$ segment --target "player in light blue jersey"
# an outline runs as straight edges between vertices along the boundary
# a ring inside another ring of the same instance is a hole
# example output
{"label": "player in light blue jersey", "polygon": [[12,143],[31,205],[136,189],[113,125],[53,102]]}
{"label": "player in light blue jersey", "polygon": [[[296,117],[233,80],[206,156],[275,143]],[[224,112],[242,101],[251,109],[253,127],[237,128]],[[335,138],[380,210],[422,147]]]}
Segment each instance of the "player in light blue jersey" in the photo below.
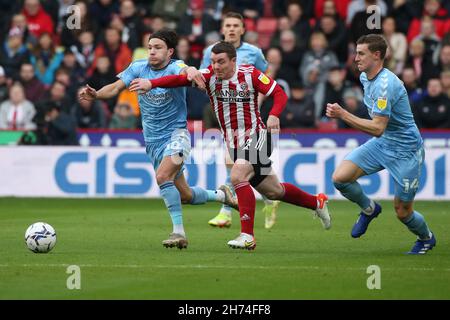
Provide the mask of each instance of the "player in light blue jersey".
{"label": "player in light blue jersey", "polygon": [[[222,186],[217,190],[207,190],[197,187],[190,188],[187,183],[183,174],[183,164],[190,151],[191,145],[189,133],[187,129],[186,88],[159,88],[146,92],[141,92],[138,97],[142,118],[143,133],[146,146],[146,151],[154,167],[161,195],[170,214],[173,226],[173,230],[168,239],[163,241],[164,247],[171,247],[186,248],[188,244],[183,225],[181,203],[202,204],[208,201],[218,201],[237,209],[237,201],[227,186]],[[204,79],[200,72],[193,68],[189,68],[180,60],[171,59],[178,41],[176,33],[169,30],[162,30],[151,34],[148,44],[149,58],[132,62],[129,67],[118,75],[119,80],[102,88],[98,91],[88,86],[80,92],[80,99],[108,99],[113,97],[131,84],[133,80],[140,78],[153,79],[168,75],[177,75],[185,72],[200,87],[204,86]]]}
{"label": "player in light blue jersey", "polygon": [[[248,43],[242,41],[242,37],[245,32],[244,23],[244,19],[241,14],[234,12],[228,12],[223,18],[221,31],[225,41],[231,43],[236,48],[237,56],[236,61],[237,65],[253,65],[262,72],[267,72],[268,64],[261,49]],[[269,229],[273,226],[276,220],[276,214],[280,201],[273,201],[268,199],[262,195],[265,205],[263,211],[265,215],[265,228]],[[209,225],[216,227],[230,227],[232,219],[231,206],[223,205],[218,215],[209,221]],[[203,57],[201,64],[201,69],[206,69],[211,63],[211,51],[214,44],[204,50]],[[225,153],[226,157],[225,161],[227,170],[226,184],[234,192],[230,177],[231,168],[233,164],[227,153]],[[262,102],[264,97],[263,95],[260,95],[258,100]]]}
{"label": "player in light blue jersey", "polygon": [[341,119],[352,127],[375,137],[351,152],[338,167],[332,176],[334,184],[344,197],[358,204],[362,210],[351,232],[352,237],[357,238],[365,233],[370,222],[380,214],[382,210],[380,205],[367,197],[357,180],[361,176],[368,175],[386,169],[395,182],[395,191],[394,206],[398,219],[407,226],[409,230],[417,236],[417,241],[408,254],[425,254],[436,245],[436,240],[434,235],[429,229],[423,216],[413,209],[413,201],[419,185],[419,180],[424,158],[423,141],[414,120],[405,87],[395,74],[383,67],[384,60],[387,49],[387,42],[381,35],[372,34],[361,37],[357,42],[356,56],[355,60],[361,73],[360,80],[364,88],[364,102],[372,119],[363,119],[351,114],[336,103],[328,103],[326,113],[328,117]]}

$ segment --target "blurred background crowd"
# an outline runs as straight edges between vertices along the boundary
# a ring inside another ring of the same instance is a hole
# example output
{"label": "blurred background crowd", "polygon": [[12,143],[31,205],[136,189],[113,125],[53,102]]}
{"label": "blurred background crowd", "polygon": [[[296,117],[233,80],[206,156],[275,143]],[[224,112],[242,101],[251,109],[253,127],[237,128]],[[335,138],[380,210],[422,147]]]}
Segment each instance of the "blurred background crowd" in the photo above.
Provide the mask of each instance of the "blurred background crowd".
{"label": "blurred background crowd", "polygon": [[[327,120],[324,115],[326,102],[337,102],[359,117],[369,117],[363,103],[358,71],[354,62],[356,40],[362,35],[370,33],[383,33],[390,44],[385,65],[403,80],[408,93],[416,121],[420,128],[450,128],[450,0],[179,0],[24,0],[20,1],[0,0],[0,129],[34,131],[36,136],[31,143],[48,144],[77,144],[76,129],[137,129],[141,128],[139,107],[136,94],[124,89],[114,100],[89,102],[77,100],[77,92],[86,84],[98,89],[117,80],[116,75],[128,66],[133,60],[147,58],[147,42],[150,34],[165,27],[176,29],[180,37],[175,56],[190,65],[199,67],[204,48],[223,38],[220,32],[221,17],[226,12],[235,11],[244,15],[246,32],[243,40],[262,49],[269,64],[268,72],[285,90],[290,100],[280,120],[283,128],[305,128],[333,130],[347,127],[344,123]],[[205,128],[217,126],[206,95],[197,89],[188,88],[188,120],[202,120]],[[368,29],[367,21],[375,13],[366,9],[375,4],[380,15],[380,28]],[[66,9],[75,4],[81,17],[78,28],[71,28],[75,22],[72,13]],[[272,104],[269,98],[261,107],[261,114],[266,117]]]}

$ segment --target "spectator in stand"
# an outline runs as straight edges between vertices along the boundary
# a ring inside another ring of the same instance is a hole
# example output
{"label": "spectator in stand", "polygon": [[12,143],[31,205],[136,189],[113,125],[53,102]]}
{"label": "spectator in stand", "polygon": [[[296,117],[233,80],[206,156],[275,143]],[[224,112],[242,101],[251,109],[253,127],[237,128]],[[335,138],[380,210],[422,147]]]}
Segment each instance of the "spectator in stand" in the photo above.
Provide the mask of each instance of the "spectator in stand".
{"label": "spectator in stand", "polygon": [[395,17],[397,30],[403,34],[406,35],[413,19],[419,17],[420,19],[422,12],[422,8],[423,0],[394,0],[392,6],[390,15]]}
{"label": "spectator in stand", "polygon": [[[151,13],[157,14],[163,17],[167,24],[167,27],[171,29],[176,29],[176,26],[180,20],[183,14],[187,11],[188,7],[188,0],[155,0],[152,9]],[[155,32],[156,30],[152,30]]]}
{"label": "spectator in stand", "polygon": [[[71,107],[72,115],[75,120],[77,128],[81,128],[85,129],[88,128],[92,129],[107,128],[106,117],[104,110],[101,104],[101,101],[95,100],[78,99],[77,103]],[[79,88],[79,94],[83,89],[84,88]]]}
{"label": "spectator in stand", "polygon": [[410,45],[410,54],[407,61],[407,64],[413,67],[416,75],[419,82],[419,86],[425,87],[427,83],[429,78],[436,77],[439,73],[437,68],[432,61],[432,57],[427,57],[425,54],[425,45],[423,41],[418,39],[412,41]]}
{"label": "spectator in stand", "polygon": [[[360,118],[366,119],[370,119],[367,109],[364,105],[362,101],[363,99],[363,95],[360,89],[355,87],[356,88],[349,88],[344,91],[343,97],[344,103],[343,107],[352,114]],[[343,129],[352,128],[339,118],[338,123],[338,128]]]}
{"label": "spectator in stand", "polygon": [[221,34],[217,31],[211,31],[213,32],[209,32],[205,37],[205,47],[208,47],[214,44],[222,39],[221,36]]}
{"label": "spectator in stand", "polygon": [[314,102],[317,107],[315,116],[319,119],[322,109],[319,107],[323,105],[325,83],[327,82],[329,69],[339,65],[336,55],[327,49],[327,41],[322,32],[315,32],[311,35],[310,44],[311,50],[307,51],[303,57],[299,71],[300,76],[306,87],[314,91]]}
{"label": "spectator in stand", "polygon": [[422,99],[424,95],[424,91],[418,84],[418,82],[416,74],[414,68],[410,66],[406,66],[403,70],[402,75],[402,80],[407,91],[410,103],[410,105],[414,105]]}
{"label": "spectator in stand", "polygon": [[22,33],[19,28],[15,27],[9,31],[7,40],[5,42],[0,48],[0,64],[4,69],[6,77],[10,78],[17,79],[20,69],[21,64],[29,61],[29,51],[23,43],[22,37]]}
{"label": "spectator in stand", "polygon": [[413,41],[416,36],[421,32],[423,20],[422,17],[427,17],[431,19],[435,27],[436,34],[440,39],[443,38],[446,33],[450,31],[450,18],[449,14],[445,8],[443,8],[438,0],[425,0],[422,14],[418,17],[414,18],[409,27],[407,36],[408,42]]}
{"label": "spectator in stand", "polygon": [[[376,8],[381,8],[381,16],[386,16],[387,9],[386,8],[386,4],[381,0],[355,0],[350,4],[349,9],[349,14],[347,17],[347,22],[351,21],[350,22],[349,33],[349,39],[352,44],[353,45],[361,36],[374,33],[382,33],[381,28],[377,28],[369,24],[375,22],[373,15],[375,11],[370,8],[375,5],[380,6]],[[357,7],[358,10],[353,14],[351,11],[353,7]],[[355,6],[351,6],[355,4]]]}
{"label": "spectator in stand", "polygon": [[450,44],[445,44],[441,49],[439,56],[439,66],[438,66],[441,71],[445,71],[450,70]]}
{"label": "spectator in stand", "polygon": [[440,37],[436,34],[434,25],[432,19],[429,17],[424,17],[422,20],[421,29],[421,33],[413,39],[419,39],[423,41],[425,46],[425,57],[433,57],[438,55],[438,51],[440,46],[440,41],[441,41]]}
{"label": "spectator in stand", "polygon": [[45,86],[35,75],[35,71],[33,65],[30,63],[25,63],[21,65],[20,76],[19,80],[23,87],[25,92],[26,100],[33,102],[37,102],[44,99],[47,90]]}
{"label": "spectator in stand", "polygon": [[30,32],[27,23],[26,17],[22,14],[18,13],[20,14],[15,14],[12,18],[10,29],[12,29],[16,27],[19,28],[22,33],[23,42],[28,48],[37,44],[37,37]]}
{"label": "spectator in stand", "polygon": [[0,103],[7,99],[8,97],[8,93],[7,78],[6,78],[4,69],[1,65],[0,68]]}
{"label": "spectator in stand", "polygon": [[227,12],[232,11],[240,13],[245,19],[251,19],[255,21],[260,17],[262,17],[264,13],[264,4],[262,0],[227,0],[225,6],[225,11]]}
{"label": "spectator in stand", "polygon": [[396,23],[393,17],[389,16],[384,19],[382,24],[383,34],[387,41],[388,41],[389,45],[386,55],[386,67],[397,75],[401,75],[407,56],[408,44],[405,35],[399,32],[396,32]]}
{"label": "spectator in stand", "polygon": [[0,104],[0,129],[17,130],[33,130],[37,127],[33,121],[33,118],[36,113],[35,107],[30,101],[26,100],[24,89],[20,83],[16,82],[9,89],[9,99]]}
{"label": "spectator in stand", "polygon": [[271,47],[279,47],[280,43],[281,33],[286,30],[291,30],[290,19],[286,16],[279,16],[277,20],[277,29],[276,31],[273,35],[270,44]]}
{"label": "spectator in stand", "polygon": [[291,2],[295,2],[300,4],[304,13],[304,16],[308,18],[312,18],[315,14],[314,1],[308,0],[279,0],[275,1],[272,1],[272,8],[273,14],[277,17],[285,16],[288,10],[288,6]]}
{"label": "spectator in stand", "polygon": [[[104,86],[113,82],[117,80],[116,76],[117,74],[111,65],[110,60],[107,56],[98,56],[96,67],[91,77],[86,82],[93,88],[98,90]],[[116,102],[116,97],[105,100],[106,104],[108,105],[108,109],[112,111],[114,109]]]}
{"label": "spectator in stand", "polygon": [[295,2],[291,2],[288,6],[287,11],[287,15],[290,21],[291,28],[297,36],[297,46],[303,49],[307,47],[312,30],[311,29],[308,18],[304,14],[303,8],[300,3]]}
{"label": "spectator in stand", "polygon": [[176,57],[179,59],[184,61],[186,65],[191,66],[195,66],[193,67],[199,68],[200,64],[201,61],[199,57],[194,57],[192,56],[192,52],[190,49],[190,43],[187,37],[180,37],[176,48]]}
{"label": "spectator in stand", "polygon": [[450,99],[442,92],[442,85],[439,78],[432,78],[428,80],[427,89],[428,95],[423,98],[414,108],[414,114],[416,122],[419,128],[450,128]]}
{"label": "spectator in stand", "polygon": [[97,66],[98,57],[107,56],[109,60],[113,65],[113,71],[117,74],[124,70],[131,62],[131,52],[127,45],[121,42],[121,36],[120,32],[116,29],[108,27],[105,31],[105,41],[99,44],[95,50],[94,56],[94,60],[88,74],[91,74]]}
{"label": "spectator in stand", "polygon": [[33,50],[30,56],[30,60],[33,65],[35,69],[36,75],[40,81],[46,85],[53,84],[55,71],[58,69],[62,62],[64,56],[63,49],[55,47],[54,40],[50,33],[42,33],[38,40],[38,44]]}
{"label": "spectator in stand", "polygon": [[[343,24],[345,24],[349,3],[350,5],[351,0],[315,0],[314,3],[315,9],[314,7],[315,18],[320,19],[324,15],[330,15],[335,17],[337,21],[343,20]],[[314,1],[309,1],[312,2]]]}
{"label": "spectator in stand", "polygon": [[325,105],[327,101],[331,101],[340,105],[344,105],[343,97],[344,91],[350,87],[349,83],[345,81],[346,75],[346,70],[341,68],[339,66],[335,66],[330,68],[327,81],[325,85],[324,92],[324,98],[321,104],[316,107],[321,109],[320,117],[322,118],[326,117],[326,105]]}
{"label": "spectator in stand", "polygon": [[316,120],[315,115],[315,106],[312,94],[308,93],[305,87],[299,82],[295,82],[291,84],[291,96],[288,101],[286,105],[285,109],[281,115],[280,120],[280,125],[285,128],[294,128],[298,127],[305,128],[311,128],[315,127]]}
{"label": "spectator in stand", "polygon": [[80,44],[80,35],[86,32],[90,32],[94,38],[98,35],[99,31],[98,21],[95,15],[88,11],[88,8],[86,3],[82,1],[78,1],[74,4],[78,9],[80,14],[79,18],[80,28],[69,28],[70,24],[67,25],[68,19],[73,19],[69,13],[65,17],[65,22],[63,25],[60,38],[61,40],[61,45],[67,48],[71,48],[73,46],[79,46],[84,44]]}
{"label": "spectator in stand", "polygon": [[133,113],[131,106],[127,104],[118,104],[114,109],[114,113],[112,116],[109,126],[110,129],[128,129],[132,130],[137,128],[137,119]]}
{"label": "spectator in stand", "polygon": [[296,41],[296,36],[293,31],[289,30],[281,32],[280,43],[280,47],[282,55],[282,63],[279,71],[278,72],[278,76],[284,79],[288,82],[300,81],[301,78],[299,77],[298,70],[299,69],[302,56],[302,50],[297,46]]}
{"label": "spectator in stand", "polygon": [[[282,68],[286,68],[282,63],[282,54],[279,48],[275,47],[268,49],[266,53],[266,59],[268,63],[268,68],[270,76],[275,80],[276,80],[278,84],[282,86],[289,99],[290,96],[290,88],[289,84],[286,80],[282,78],[283,74],[286,74],[286,71]],[[269,112],[272,106],[270,103],[266,105]],[[265,117],[262,118],[265,119]]]}
{"label": "spectator in stand", "polygon": [[49,145],[78,145],[75,122],[71,116],[62,111],[58,104],[51,103],[46,107],[43,118],[38,121],[38,128],[37,132],[38,140],[38,144]]}
{"label": "spectator in stand", "polygon": [[100,29],[104,29],[108,27],[113,15],[119,13],[119,8],[118,1],[114,0],[94,0],[90,5],[89,10],[90,16],[94,17],[100,28]]}
{"label": "spectator in stand", "polygon": [[135,5],[133,1],[129,0],[123,0],[120,5],[120,17],[123,23],[124,27],[122,34],[122,42],[125,42],[131,50],[133,50],[140,46],[143,33],[145,28],[142,22],[142,20],[139,16]]}
{"label": "spectator in stand", "polygon": [[177,26],[177,33],[181,36],[186,36],[191,45],[192,55],[196,58],[200,59],[204,48],[205,48],[205,35],[212,31],[220,29],[220,24],[211,17],[211,16],[204,12],[204,5],[203,0],[191,0],[189,6],[189,10],[182,16],[180,21]]}
{"label": "spectator in stand", "polygon": [[158,15],[154,15],[151,20],[151,30],[153,33],[161,30],[167,27],[168,27],[167,23],[164,17]]}
{"label": "spectator in stand", "polygon": [[67,70],[70,76],[70,82],[71,82],[73,86],[77,87],[86,82],[86,73],[84,69],[78,64],[76,57],[74,53],[68,49],[64,52],[63,60],[59,68],[63,68]]}
{"label": "spectator in stand", "polygon": [[25,0],[24,5],[22,12],[26,18],[29,30],[37,39],[44,33],[48,33],[52,35],[55,33],[54,23],[52,19],[49,14],[45,11],[41,5],[39,0]]}
{"label": "spectator in stand", "polygon": [[343,64],[347,61],[348,55],[348,43],[347,32],[344,25],[338,24],[336,18],[330,15],[323,15],[318,22],[316,26],[317,31],[321,31],[325,36],[327,40],[328,44],[328,49],[335,53],[340,63]]}
{"label": "spectator in stand", "polygon": [[95,44],[94,43],[94,35],[91,31],[85,30],[79,34],[77,44],[70,46],[70,50],[72,51],[75,56],[77,62],[84,72],[89,69],[94,59]]}
{"label": "spectator in stand", "polygon": [[443,71],[440,76],[441,82],[441,84],[443,88],[443,93],[446,94],[447,98],[450,98],[450,70],[446,70],[448,71]]}
{"label": "spectator in stand", "polygon": [[43,116],[50,105],[54,104],[58,106],[60,110],[61,110],[68,114],[70,113],[71,102],[70,98],[66,94],[66,86],[62,83],[56,80],[51,86],[49,91],[46,93],[46,97],[42,100],[36,103],[36,109],[39,116]]}

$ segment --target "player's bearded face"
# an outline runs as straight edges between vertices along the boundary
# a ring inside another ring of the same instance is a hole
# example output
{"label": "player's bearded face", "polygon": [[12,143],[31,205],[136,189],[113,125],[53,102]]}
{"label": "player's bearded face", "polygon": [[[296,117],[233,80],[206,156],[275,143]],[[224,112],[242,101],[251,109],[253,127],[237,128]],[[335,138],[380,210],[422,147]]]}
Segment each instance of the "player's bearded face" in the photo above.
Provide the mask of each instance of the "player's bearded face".
{"label": "player's bearded face", "polygon": [[156,68],[160,68],[165,66],[170,59],[170,58],[173,53],[173,49],[168,48],[166,43],[162,40],[157,38],[152,38],[154,39],[150,39],[148,46],[149,54],[149,62],[152,67]]}

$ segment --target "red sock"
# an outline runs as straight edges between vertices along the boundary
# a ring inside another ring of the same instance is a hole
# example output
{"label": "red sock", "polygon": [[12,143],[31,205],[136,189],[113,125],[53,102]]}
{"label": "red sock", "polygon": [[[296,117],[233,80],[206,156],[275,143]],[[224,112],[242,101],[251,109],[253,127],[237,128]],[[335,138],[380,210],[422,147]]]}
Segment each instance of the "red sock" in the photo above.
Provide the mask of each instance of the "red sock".
{"label": "red sock", "polygon": [[252,188],[248,182],[242,182],[234,186],[234,187],[238,200],[240,214],[241,224],[241,232],[253,235],[254,221],[256,202],[255,196]]}
{"label": "red sock", "polygon": [[288,183],[281,183],[285,190],[285,194],[281,200],[288,203],[307,208],[315,210],[317,207],[317,197],[308,193],[304,191],[292,184]]}

